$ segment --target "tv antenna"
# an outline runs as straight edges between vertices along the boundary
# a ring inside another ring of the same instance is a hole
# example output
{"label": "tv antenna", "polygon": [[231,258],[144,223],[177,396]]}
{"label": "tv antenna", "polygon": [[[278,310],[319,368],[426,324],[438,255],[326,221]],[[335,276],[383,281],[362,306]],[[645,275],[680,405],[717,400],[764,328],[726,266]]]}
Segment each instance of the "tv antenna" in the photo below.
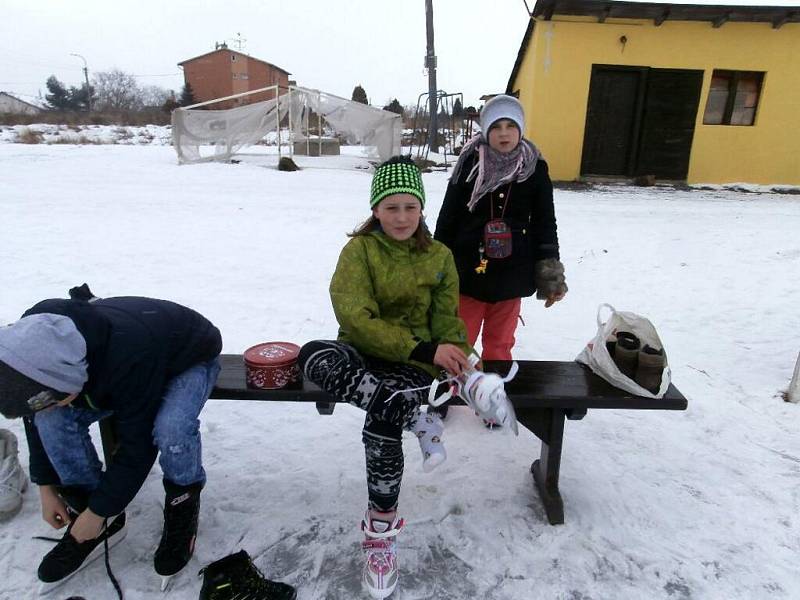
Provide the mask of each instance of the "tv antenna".
{"label": "tv antenna", "polygon": [[240,32],[236,32],[236,38],[232,38],[231,41],[236,47],[237,51],[241,52],[247,40],[243,38]]}

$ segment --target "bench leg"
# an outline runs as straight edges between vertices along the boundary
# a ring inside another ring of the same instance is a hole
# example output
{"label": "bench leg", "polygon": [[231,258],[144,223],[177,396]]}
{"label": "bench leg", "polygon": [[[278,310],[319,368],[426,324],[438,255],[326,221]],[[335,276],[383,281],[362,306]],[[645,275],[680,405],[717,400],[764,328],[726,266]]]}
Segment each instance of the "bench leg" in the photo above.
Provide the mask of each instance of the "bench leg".
{"label": "bench leg", "polygon": [[555,525],[564,523],[564,511],[563,502],[558,486],[563,439],[565,413],[563,409],[530,409],[518,414],[518,420],[535,434],[542,441],[540,458],[533,462],[530,469],[537,489],[544,506],[549,523]]}
{"label": "bench leg", "polygon": [[323,415],[332,415],[334,411],[336,404],[333,402],[321,402],[316,402],[316,407],[318,414]]}

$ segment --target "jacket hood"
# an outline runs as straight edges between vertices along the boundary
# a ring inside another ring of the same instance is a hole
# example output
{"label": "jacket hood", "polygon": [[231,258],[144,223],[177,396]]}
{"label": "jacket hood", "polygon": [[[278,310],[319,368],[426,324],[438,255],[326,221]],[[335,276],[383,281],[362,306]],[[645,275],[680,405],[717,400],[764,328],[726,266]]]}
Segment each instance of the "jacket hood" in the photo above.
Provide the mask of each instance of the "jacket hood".
{"label": "jacket hood", "polygon": [[79,393],[88,378],[86,354],[87,350],[86,341],[70,318],[59,314],[40,313],[27,316],[10,325],[0,328],[0,361],[30,379],[42,385],[67,394]]}

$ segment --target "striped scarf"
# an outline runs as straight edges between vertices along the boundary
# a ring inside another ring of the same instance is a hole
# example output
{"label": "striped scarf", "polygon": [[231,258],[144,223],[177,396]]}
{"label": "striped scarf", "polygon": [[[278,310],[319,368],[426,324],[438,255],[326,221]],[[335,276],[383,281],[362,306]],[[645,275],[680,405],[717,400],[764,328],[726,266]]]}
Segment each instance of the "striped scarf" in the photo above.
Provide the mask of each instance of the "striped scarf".
{"label": "striped scarf", "polygon": [[480,132],[464,145],[450,178],[452,182],[457,182],[462,174],[463,166],[473,153],[477,153],[477,159],[466,178],[467,182],[475,180],[471,197],[467,205],[469,211],[473,212],[478,200],[486,194],[512,182],[523,182],[533,175],[541,153],[529,140],[522,138],[520,142],[515,149],[508,153],[502,153],[491,148]]}

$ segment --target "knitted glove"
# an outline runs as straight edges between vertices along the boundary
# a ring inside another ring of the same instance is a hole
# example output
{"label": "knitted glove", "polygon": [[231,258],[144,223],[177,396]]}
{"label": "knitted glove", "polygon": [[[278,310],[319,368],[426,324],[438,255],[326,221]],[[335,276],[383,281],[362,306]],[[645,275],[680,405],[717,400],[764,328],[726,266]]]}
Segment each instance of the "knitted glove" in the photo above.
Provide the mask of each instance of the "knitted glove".
{"label": "knitted glove", "polygon": [[557,258],[548,258],[536,262],[534,266],[534,277],[537,290],[536,299],[545,300],[552,295],[562,295],[567,293],[568,289],[565,281],[564,266]]}

